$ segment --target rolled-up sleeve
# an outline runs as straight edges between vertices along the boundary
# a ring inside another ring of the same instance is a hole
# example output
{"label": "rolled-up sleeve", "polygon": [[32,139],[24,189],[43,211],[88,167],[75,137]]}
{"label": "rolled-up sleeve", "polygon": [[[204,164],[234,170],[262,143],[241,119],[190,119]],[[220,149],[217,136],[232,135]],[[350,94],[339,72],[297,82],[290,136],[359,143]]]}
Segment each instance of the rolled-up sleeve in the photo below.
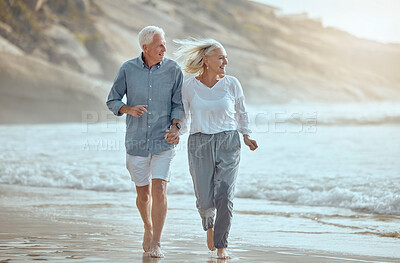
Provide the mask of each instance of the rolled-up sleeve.
{"label": "rolled-up sleeve", "polygon": [[124,115],[118,111],[125,105],[122,101],[122,99],[126,93],[127,89],[125,72],[123,68],[124,67],[121,67],[118,72],[111,89],[106,103],[110,111],[111,111],[117,116],[121,116]]}
{"label": "rolled-up sleeve", "polygon": [[249,127],[249,119],[248,114],[246,110],[245,103],[245,99],[242,88],[240,83],[237,79],[233,79],[235,80],[235,110],[236,112],[235,117],[238,127],[238,132],[239,132],[245,135],[246,134],[250,134],[251,132],[250,128]]}
{"label": "rolled-up sleeve", "polygon": [[184,116],[184,112],[182,100],[182,93],[181,95],[183,80],[183,74],[181,69],[177,67],[176,71],[177,70],[175,82],[172,93],[171,108],[171,119],[177,119],[181,121],[183,121]]}

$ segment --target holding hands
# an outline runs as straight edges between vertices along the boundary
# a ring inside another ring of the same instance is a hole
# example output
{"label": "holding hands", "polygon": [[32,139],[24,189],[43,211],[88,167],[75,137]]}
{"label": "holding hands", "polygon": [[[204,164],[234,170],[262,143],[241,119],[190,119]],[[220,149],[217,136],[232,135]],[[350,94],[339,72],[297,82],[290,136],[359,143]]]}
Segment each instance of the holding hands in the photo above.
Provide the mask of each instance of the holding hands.
{"label": "holding hands", "polygon": [[[141,117],[144,113],[148,112],[146,108],[149,106],[147,105],[139,105],[133,106],[123,105],[119,111],[121,113],[128,114],[135,117]],[[171,144],[175,145],[179,143],[179,130],[176,125],[172,125],[171,128],[166,130],[165,133],[164,137],[167,142]]]}
{"label": "holding hands", "polygon": [[176,145],[179,143],[179,138],[178,131],[175,132],[170,129],[169,130],[167,129],[164,137],[167,142],[171,144]]}
{"label": "holding hands", "polygon": [[167,129],[164,136],[165,140],[167,140],[168,143],[175,145],[179,143],[179,136],[180,122],[175,119],[174,118],[174,122],[171,126],[170,129]]}

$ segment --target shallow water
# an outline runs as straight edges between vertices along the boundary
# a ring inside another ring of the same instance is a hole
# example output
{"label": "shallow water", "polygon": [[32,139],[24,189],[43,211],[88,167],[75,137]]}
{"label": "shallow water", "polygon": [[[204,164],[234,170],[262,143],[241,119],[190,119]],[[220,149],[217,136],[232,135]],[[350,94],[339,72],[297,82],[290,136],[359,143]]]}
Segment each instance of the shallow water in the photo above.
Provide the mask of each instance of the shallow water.
{"label": "shallow water", "polygon": [[[232,243],[251,242],[262,246],[284,246],[335,251],[364,255],[400,257],[398,250],[400,213],[400,125],[383,121],[389,114],[393,120],[398,116],[397,109],[380,107],[377,114],[374,107],[356,110],[350,106],[334,113],[330,107],[316,110],[312,108],[270,108],[251,112],[253,136],[260,148],[253,153],[242,146],[242,157],[236,189],[235,216],[236,223],[232,230]],[[134,190],[125,167],[124,128],[123,122],[109,123],[90,124],[78,123],[72,124],[0,126],[0,183],[7,184],[106,191],[111,191],[118,195],[130,195]],[[172,168],[172,178],[168,188],[168,193],[178,199],[181,194],[183,202],[190,202],[195,215],[192,184],[188,170],[186,154],[187,135],[182,137]],[[100,203],[99,209],[123,206],[112,198],[110,202]],[[345,123],[338,116],[360,120],[357,125]],[[378,120],[381,115],[380,124],[371,124],[368,115]],[[279,119],[269,119],[275,112],[281,112]],[[289,116],[304,116],[295,120]],[[182,213],[177,207],[172,213]],[[252,233],[251,238],[247,236],[247,231]]]}
{"label": "shallow water", "polygon": [[[244,249],[265,251],[275,247],[279,251],[283,248],[292,248],[298,251],[326,251],[335,255],[356,255],[400,259],[398,248],[399,237],[384,237],[379,234],[377,227],[396,228],[400,222],[400,218],[396,216],[378,216],[365,213],[354,212],[348,209],[291,205],[260,200],[236,198],[234,217],[229,239],[230,250],[235,256]],[[81,190],[1,185],[1,205],[18,210],[26,210],[30,212],[29,216],[35,215],[39,218],[44,216],[54,222],[71,223],[82,226],[93,225],[105,229],[113,229],[114,234],[122,239],[136,236],[136,246],[140,248],[140,238],[143,233],[140,216],[134,205],[135,199],[135,194],[130,192],[105,192]],[[163,246],[171,250],[180,250],[176,242],[195,242],[197,247],[204,248],[200,251],[193,251],[194,254],[202,254],[206,251],[205,240],[205,233],[202,229],[201,221],[195,208],[195,200],[193,195],[169,195],[168,202],[168,213],[164,233]],[[88,238],[98,240],[103,243],[110,238],[106,232]],[[59,235],[57,239],[70,239],[75,237],[70,235]],[[14,247],[19,245],[6,243],[5,246]],[[36,238],[46,239],[46,234]],[[19,244],[26,248],[26,242]],[[15,191],[24,192],[16,195]],[[380,262],[389,262],[385,260]]]}

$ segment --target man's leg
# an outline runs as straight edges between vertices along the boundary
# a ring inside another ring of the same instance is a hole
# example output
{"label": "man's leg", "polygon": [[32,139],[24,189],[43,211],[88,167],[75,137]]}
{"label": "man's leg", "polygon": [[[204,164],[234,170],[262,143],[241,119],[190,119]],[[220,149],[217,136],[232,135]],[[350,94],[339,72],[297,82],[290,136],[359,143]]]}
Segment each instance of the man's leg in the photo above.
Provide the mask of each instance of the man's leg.
{"label": "man's leg", "polygon": [[136,204],[141,216],[144,226],[145,231],[142,245],[145,252],[149,252],[151,249],[151,242],[153,233],[151,217],[151,195],[150,190],[151,185],[148,185],[144,186],[137,186],[136,189],[137,193]]}
{"label": "man's leg", "polygon": [[167,198],[166,194],[167,182],[161,179],[153,179],[152,182],[152,207],[151,214],[153,229],[153,236],[151,244],[152,257],[164,257],[160,247],[161,247],[161,236],[166,217],[167,211]]}
{"label": "man's leg", "polygon": [[150,162],[151,158],[150,156],[144,157],[139,156],[135,156],[127,154],[126,159],[126,166],[131,176],[131,180],[136,183],[136,191],[137,193],[136,204],[141,216],[144,226],[145,231],[143,241],[143,248],[145,252],[149,252],[151,248],[152,231],[151,212],[151,191]]}
{"label": "man's leg", "polygon": [[170,173],[170,168],[172,160],[175,155],[175,151],[173,150],[169,150],[161,152],[152,156],[150,165],[151,169],[152,177],[152,187],[151,191],[152,195],[152,209],[151,213],[153,229],[153,238],[151,244],[151,248],[152,252],[150,256],[159,258],[164,256],[161,250],[161,236],[166,217],[167,211],[167,198],[166,194],[167,184],[169,180],[171,172]]}

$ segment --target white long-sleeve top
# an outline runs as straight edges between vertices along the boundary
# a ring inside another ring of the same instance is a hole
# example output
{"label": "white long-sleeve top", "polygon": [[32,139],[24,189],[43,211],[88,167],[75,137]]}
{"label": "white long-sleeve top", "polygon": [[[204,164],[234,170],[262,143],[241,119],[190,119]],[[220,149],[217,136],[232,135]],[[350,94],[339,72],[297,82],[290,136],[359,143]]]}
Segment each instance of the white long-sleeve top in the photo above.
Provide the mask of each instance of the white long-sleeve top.
{"label": "white long-sleeve top", "polygon": [[199,132],[207,134],[213,134],[230,130],[237,130],[243,134],[250,134],[248,113],[245,108],[245,99],[241,85],[235,77],[227,75],[221,78],[211,89],[194,77],[187,79],[182,86],[182,98],[185,114],[185,118],[183,125],[182,132],[186,132],[190,125],[190,135]]}

